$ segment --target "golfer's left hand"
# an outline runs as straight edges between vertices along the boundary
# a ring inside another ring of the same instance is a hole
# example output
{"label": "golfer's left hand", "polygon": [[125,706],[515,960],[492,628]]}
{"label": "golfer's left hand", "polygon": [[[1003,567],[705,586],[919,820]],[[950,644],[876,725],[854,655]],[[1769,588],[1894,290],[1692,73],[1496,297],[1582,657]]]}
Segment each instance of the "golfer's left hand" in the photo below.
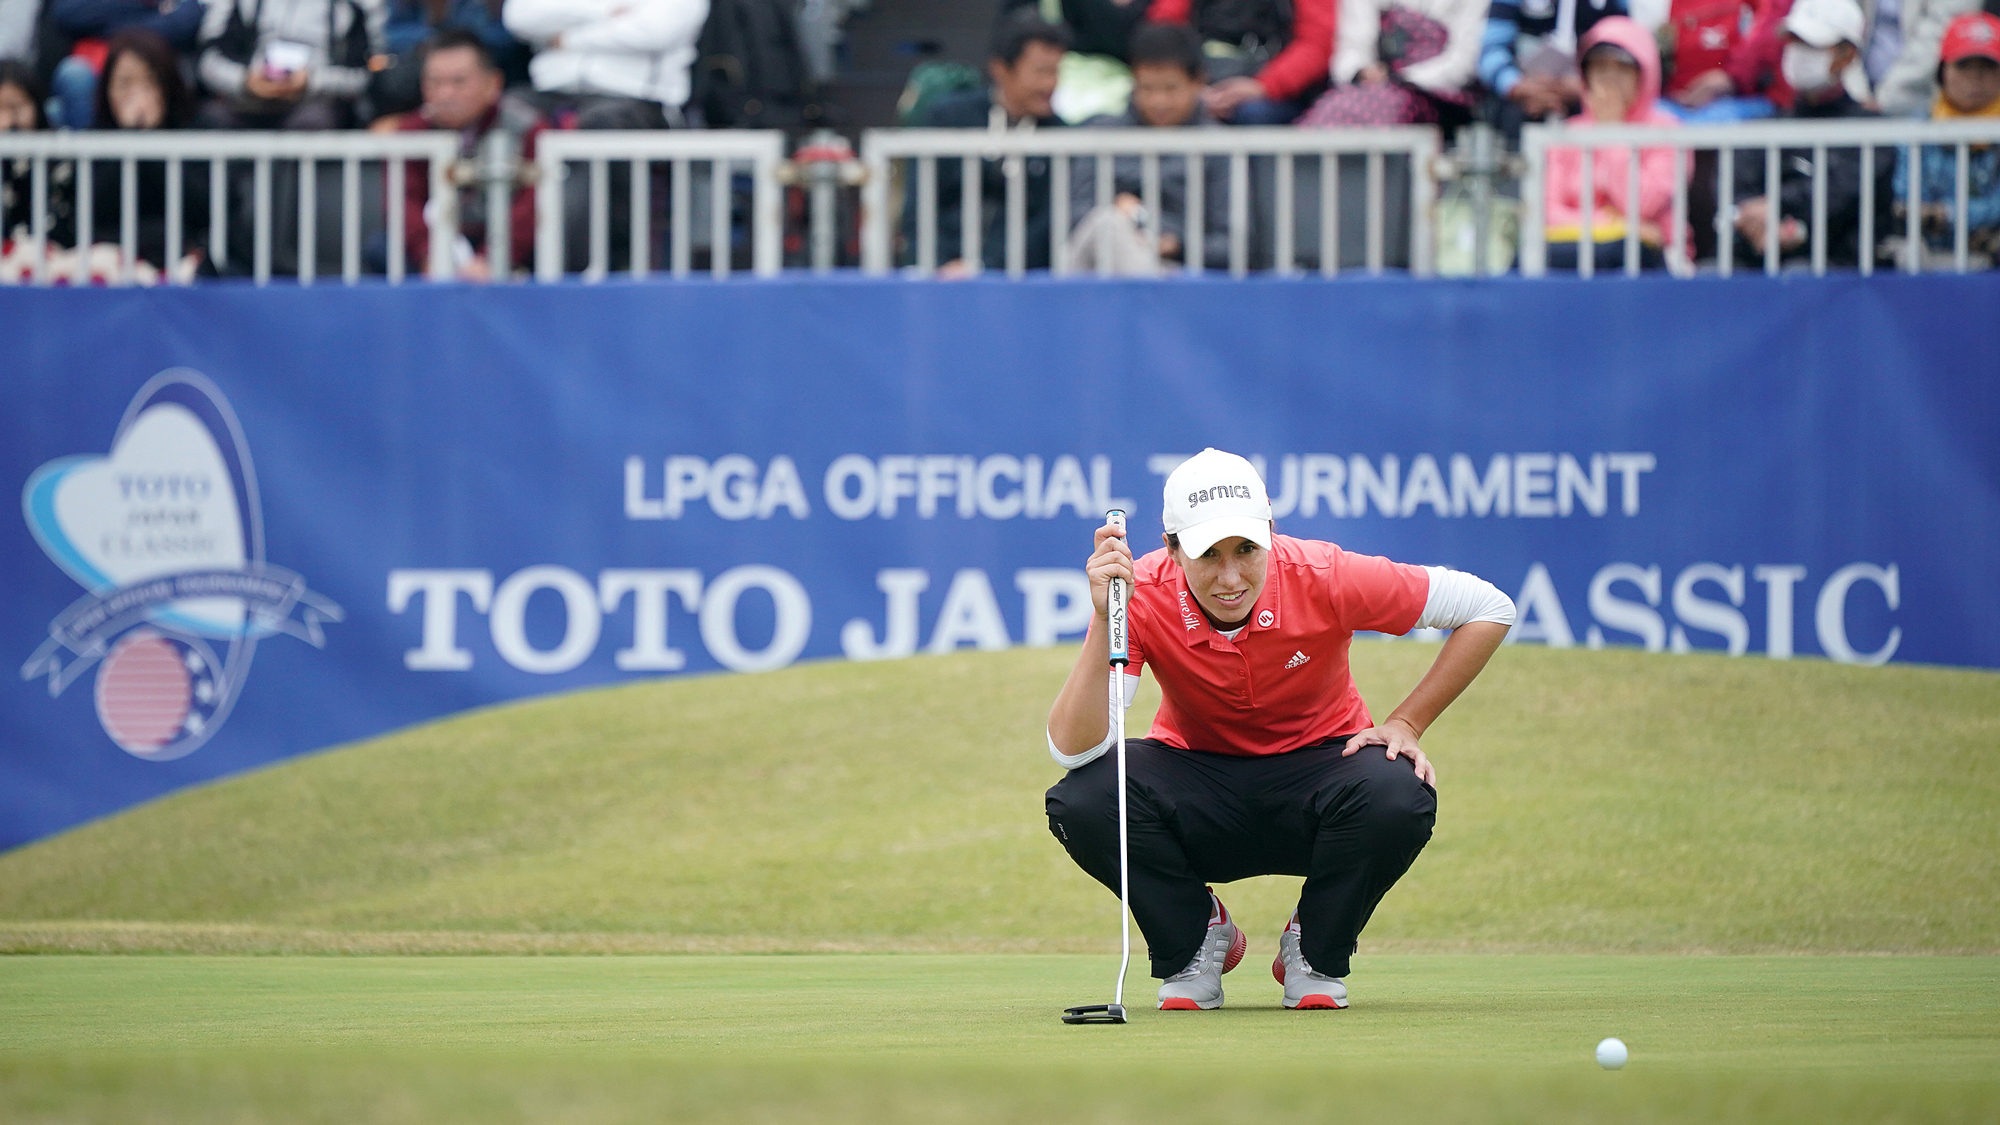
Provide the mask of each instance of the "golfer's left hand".
{"label": "golfer's left hand", "polygon": [[1352,755],[1367,746],[1382,746],[1386,748],[1386,758],[1393,760],[1400,755],[1412,761],[1419,779],[1435,788],[1436,784],[1436,770],[1419,747],[1418,737],[1414,730],[1403,720],[1393,718],[1382,724],[1359,732],[1348,740],[1342,752],[1343,757]]}

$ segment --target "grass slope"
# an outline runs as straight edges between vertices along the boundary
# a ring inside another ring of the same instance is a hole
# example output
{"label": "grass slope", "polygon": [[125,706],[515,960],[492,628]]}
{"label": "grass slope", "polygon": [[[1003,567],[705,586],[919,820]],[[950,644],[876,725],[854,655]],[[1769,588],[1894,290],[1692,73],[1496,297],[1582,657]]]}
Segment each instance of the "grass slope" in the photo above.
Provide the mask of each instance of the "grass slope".
{"label": "grass slope", "polygon": [[[206,786],[0,856],[0,949],[547,951],[1103,950],[1116,933],[1113,900],[1075,870],[1044,828],[1040,792],[1058,776],[1042,749],[1041,721],[1073,650],[962,654],[880,664],[818,663],[767,675],[647,682],[473,713]],[[1377,914],[1363,950],[1996,952],[2000,938],[2000,676],[1978,671],[1509,648],[1425,740],[1442,773],[1436,839]],[[1419,678],[1435,647],[1402,642],[1357,644],[1356,678],[1381,714]],[[1254,935],[1268,938],[1288,915],[1297,880],[1263,878],[1225,892]],[[1138,722],[1156,705],[1149,683]]]}
{"label": "grass slope", "polygon": [[[795,1121],[862,1122],[1354,1120],[1493,1122],[1988,1122],[2000,1106],[2000,959],[1935,957],[1761,957],[1402,955],[1364,956],[1354,978],[1356,1007],[1341,1013],[1286,1013],[1260,963],[1229,977],[1230,1006],[1213,1014],[1136,1011],[1127,1028],[1065,1028],[1055,1017],[1059,1006],[1103,995],[1108,965],[1104,956],[490,957],[354,958],[0,958],[0,1120],[36,1121],[427,1122]],[[1593,1043],[1613,1033],[1633,1049],[1628,1070],[1606,1075],[1589,1061]]]}

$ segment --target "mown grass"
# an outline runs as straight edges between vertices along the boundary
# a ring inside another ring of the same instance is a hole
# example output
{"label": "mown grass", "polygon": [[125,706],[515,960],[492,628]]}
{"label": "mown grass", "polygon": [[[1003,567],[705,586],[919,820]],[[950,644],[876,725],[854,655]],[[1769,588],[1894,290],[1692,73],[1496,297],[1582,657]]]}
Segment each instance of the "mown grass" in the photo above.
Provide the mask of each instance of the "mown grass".
{"label": "mown grass", "polygon": [[1562,1074],[1453,1067],[1397,1071],[1394,1067],[1272,1066],[1217,1045],[1204,1067],[1172,1069],[1142,1060],[1118,1065],[987,1063],[915,1068],[871,1062],[690,1060],[622,1055],[552,1058],[544,1053],[296,1052],[161,1053],[137,1059],[0,1057],[0,1111],[12,1125],[214,1125],[654,1125],[686,1122],[719,1125],[1021,1125],[1057,1122],[1095,1125],[1242,1122],[1277,1125],[1363,1121],[1463,1125],[1990,1125],[2000,1104],[1993,1083],[1978,1078],[1920,1079],[1883,1074],[1596,1072],[1587,1065]]}
{"label": "mown grass", "polygon": [[[1224,890],[1253,939],[1220,1013],[1154,1013],[1142,969],[1128,982],[1135,1022],[1119,1028],[1065,1028],[1059,1008],[1107,998],[1116,945],[1115,902],[1074,870],[1042,825],[1039,792],[1057,776],[1041,750],[1041,715],[1072,654],[1029,651],[802,667],[766,676],[645,683],[466,715],[196,789],[0,857],[0,951],[142,952],[151,956],[0,956],[0,1121],[194,1123],[860,1123],[1416,1121],[1481,1124],[1995,1123],[2000,1114],[2000,677],[1979,672],[1510,649],[1425,741],[1442,768],[1439,833],[1365,934],[1346,1013],[1285,1013],[1265,968],[1297,880],[1253,879]],[[1435,648],[1372,642],[1357,649],[1357,678],[1379,711],[1415,682]],[[1590,1047],[1606,1034],[1627,1039],[1633,1063],[1615,1075],[1595,1068]]]}
{"label": "mown grass", "polygon": [[[1098,955],[701,957],[52,957],[0,959],[0,1120],[184,1122],[1061,1121],[1363,1120],[1495,1122],[1976,1122],[2000,1110],[2000,958],[1377,955],[1356,964],[1353,1009],[1336,1013],[1284,1012],[1260,956],[1228,979],[1230,1005],[1211,1014],[1148,1011],[1146,982],[1136,980],[1134,1022],[1126,1027],[1064,1027],[1059,1007],[1104,996],[1111,964]],[[1605,1074],[1590,1059],[1596,1040],[1615,1033],[1632,1048],[1627,1070]]]}
{"label": "mown grass", "polygon": [[[1058,776],[1042,749],[1041,718],[1073,655],[1068,649],[964,654],[879,664],[821,663],[766,675],[649,682],[472,713],[202,787],[0,856],[0,949],[205,952],[1100,951],[1115,939],[1115,903],[1074,869],[1044,828],[1040,792]],[[1438,834],[1364,935],[1365,950],[2000,952],[2000,677],[1989,672],[1510,647],[1425,740],[1441,771]],[[1358,642],[1355,674],[1378,713],[1393,705],[1435,655],[1429,644]],[[1224,891],[1253,933],[1274,933],[1289,911],[1297,880],[1260,878]],[[1139,726],[1157,702],[1149,686],[1134,714]]]}

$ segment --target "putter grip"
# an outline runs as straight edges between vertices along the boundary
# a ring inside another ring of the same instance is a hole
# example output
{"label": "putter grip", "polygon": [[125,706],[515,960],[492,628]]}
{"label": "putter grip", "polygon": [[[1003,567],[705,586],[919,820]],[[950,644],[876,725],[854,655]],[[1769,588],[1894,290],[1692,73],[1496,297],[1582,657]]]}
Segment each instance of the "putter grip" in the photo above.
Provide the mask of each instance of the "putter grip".
{"label": "putter grip", "polygon": [[[1111,665],[1122,667],[1129,664],[1128,595],[1127,583],[1122,579],[1114,578],[1110,581],[1108,616],[1109,661]],[[1126,527],[1126,513],[1121,509],[1111,509],[1106,516],[1106,523],[1123,535]]]}

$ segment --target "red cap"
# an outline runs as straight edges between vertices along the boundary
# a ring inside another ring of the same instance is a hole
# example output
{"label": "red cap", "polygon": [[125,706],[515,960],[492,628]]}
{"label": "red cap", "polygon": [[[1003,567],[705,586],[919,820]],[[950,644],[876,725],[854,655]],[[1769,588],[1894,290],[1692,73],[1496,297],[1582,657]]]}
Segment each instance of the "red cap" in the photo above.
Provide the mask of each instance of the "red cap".
{"label": "red cap", "polygon": [[1984,57],[2000,63],[2000,19],[1984,12],[1974,12],[1958,16],[1949,24],[1941,42],[1940,55],[1942,62],[1949,64],[1970,57]]}

